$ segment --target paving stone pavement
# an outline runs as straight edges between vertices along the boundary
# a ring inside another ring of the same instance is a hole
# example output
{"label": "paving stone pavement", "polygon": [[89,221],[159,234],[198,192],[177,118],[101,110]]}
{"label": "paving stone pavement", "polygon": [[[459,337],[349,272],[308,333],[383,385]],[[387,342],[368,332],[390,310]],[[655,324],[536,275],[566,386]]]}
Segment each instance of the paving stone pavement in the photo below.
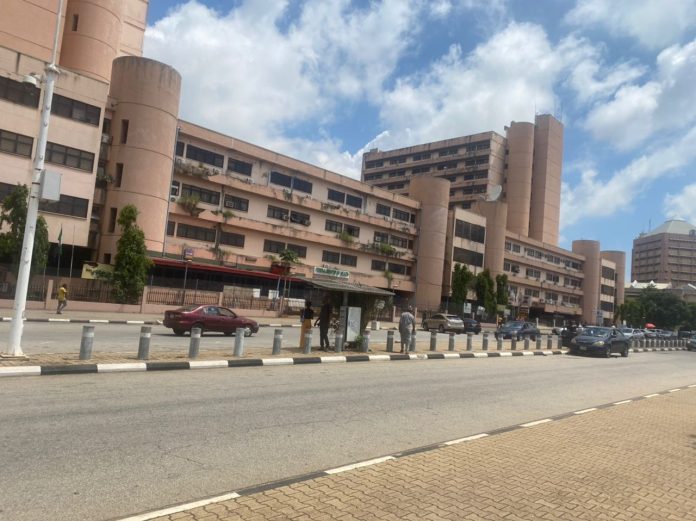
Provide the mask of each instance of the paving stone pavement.
{"label": "paving stone pavement", "polygon": [[685,388],[680,391],[591,411],[561,419],[416,454],[357,469],[320,477],[157,518],[161,521],[282,521],[462,520],[479,521],[584,520],[681,521],[696,520],[696,388]]}

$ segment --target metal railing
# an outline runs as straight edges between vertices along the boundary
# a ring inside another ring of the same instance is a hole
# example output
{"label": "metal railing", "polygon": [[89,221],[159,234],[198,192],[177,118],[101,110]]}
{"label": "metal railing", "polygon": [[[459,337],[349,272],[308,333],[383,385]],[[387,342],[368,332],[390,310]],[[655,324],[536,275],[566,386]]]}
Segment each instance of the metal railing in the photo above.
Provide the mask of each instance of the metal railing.
{"label": "metal railing", "polygon": [[217,305],[219,301],[219,292],[197,290],[160,287],[153,286],[149,288],[147,299],[147,303],[167,305],[192,305],[196,304],[205,305]]}
{"label": "metal railing", "polygon": [[[39,279],[40,280],[34,280],[29,283],[27,295],[27,300],[32,301],[44,301],[46,297],[46,289],[47,285],[43,280]],[[7,282],[0,282],[0,299],[14,299],[15,296],[16,284]]]}

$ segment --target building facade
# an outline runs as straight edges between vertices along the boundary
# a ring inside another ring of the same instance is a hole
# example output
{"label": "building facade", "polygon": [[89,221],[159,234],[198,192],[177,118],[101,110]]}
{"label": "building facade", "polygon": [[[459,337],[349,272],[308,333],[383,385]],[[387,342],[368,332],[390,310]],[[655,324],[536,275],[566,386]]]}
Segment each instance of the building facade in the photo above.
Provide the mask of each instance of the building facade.
{"label": "building facade", "polygon": [[674,288],[696,283],[696,226],[691,224],[684,220],[675,219],[667,221],[653,230],[639,235],[633,242],[631,269],[631,280],[641,282],[669,283]]}

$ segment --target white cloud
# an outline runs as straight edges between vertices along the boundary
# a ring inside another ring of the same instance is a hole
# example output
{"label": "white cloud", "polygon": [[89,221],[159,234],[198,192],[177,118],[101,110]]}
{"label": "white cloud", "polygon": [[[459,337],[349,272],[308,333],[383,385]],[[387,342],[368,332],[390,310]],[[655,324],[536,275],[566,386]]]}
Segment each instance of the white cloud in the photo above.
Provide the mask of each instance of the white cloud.
{"label": "white cloud", "polygon": [[692,224],[696,224],[696,183],[682,187],[681,193],[673,194],[666,194],[664,201],[664,207],[665,215],[669,218],[681,218],[686,220]]}
{"label": "white cloud", "polygon": [[621,149],[627,150],[639,145],[656,133],[687,128],[696,120],[696,105],[693,101],[694,86],[696,82],[696,40],[683,46],[675,45],[662,51],[657,58],[657,66],[652,78],[641,85],[629,84],[621,86],[612,98],[605,102],[599,103],[588,114],[585,125],[595,138],[608,142]]}
{"label": "white cloud", "polygon": [[602,27],[614,36],[626,36],[635,39],[647,48],[658,49],[681,41],[683,37],[692,37],[696,21],[696,3],[692,0],[578,0],[574,8],[566,15],[565,20],[572,25],[588,28]]}
{"label": "white cloud", "polygon": [[586,218],[607,217],[626,209],[638,194],[645,190],[653,181],[667,175],[679,173],[681,169],[689,167],[696,159],[696,126],[671,145],[635,159],[624,168],[616,172],[606,180],[601,179],[596,169],[586,169],[581,173],[580,182],[573,186],[563,183],[561,198],[561,228],[574,224]]}

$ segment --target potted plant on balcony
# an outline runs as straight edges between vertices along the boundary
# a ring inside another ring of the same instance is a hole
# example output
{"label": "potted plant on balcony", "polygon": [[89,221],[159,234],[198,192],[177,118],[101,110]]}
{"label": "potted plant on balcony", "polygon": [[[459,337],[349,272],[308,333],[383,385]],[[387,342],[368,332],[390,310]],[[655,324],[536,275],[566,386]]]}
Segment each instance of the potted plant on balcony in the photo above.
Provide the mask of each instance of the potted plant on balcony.
{"label": "potted plant on balcony", "polygon": [[200,200],[197,196],[188,195],[184,195],[178,198],[177,203],[192,216],[197,217],[204,210],[198,207]]}

